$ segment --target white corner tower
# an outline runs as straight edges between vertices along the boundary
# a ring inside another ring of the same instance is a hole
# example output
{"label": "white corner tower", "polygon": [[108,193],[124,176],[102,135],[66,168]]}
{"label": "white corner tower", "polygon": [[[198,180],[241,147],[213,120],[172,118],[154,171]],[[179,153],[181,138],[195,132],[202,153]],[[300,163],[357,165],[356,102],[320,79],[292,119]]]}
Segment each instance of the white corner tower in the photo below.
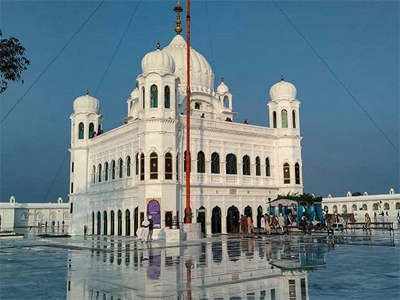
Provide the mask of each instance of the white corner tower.
{"label": "white corner tower", "polygon": [[270,127],[275,129],[277,140],[276,156],[278,160],[276,162],[278,168],[274,168],[278,171],[277,177],[279,181],[278,184],[282,189],[284,193],[290,192],[293,193],[303,193],[302,170],[301,147],[300,124],[299,112],[300,102],[297,98],[297,89],[292,83],[285,81],[282,74],[281,81],[272,86],[269,93],[270,99],[268,105],[269,111]]}
{"label": "white corner tower", "polygon": [[101,126],[103,118],[100,112],[100,104],[99,100],[89,95],[87,90],[86,95],[76,98],[73,104],[74,112],[70,117],[71,123],[71,147],[69,150],[71,154],[70,167],[70,186],[69,188],[71,227],[69,231],[72,234],[76,234],[83,235],[85,226],[88,216],[79,214],[74,214],[74,210],[81,212],[86,211],[89,199],[85,196],[87,192],[91,177],[90,170],[88,166],[89,154],[89,144],[91,139],[101,132]]}

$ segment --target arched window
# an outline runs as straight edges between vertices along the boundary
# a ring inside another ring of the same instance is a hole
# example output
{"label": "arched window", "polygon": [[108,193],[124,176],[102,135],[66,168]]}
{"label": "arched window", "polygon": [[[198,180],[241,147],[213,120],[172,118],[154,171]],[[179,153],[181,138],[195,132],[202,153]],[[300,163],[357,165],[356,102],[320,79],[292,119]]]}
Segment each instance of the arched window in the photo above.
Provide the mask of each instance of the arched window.
{"label": "arched window", "polygon": [[270,161],[268,157],[267,157],[265,161],[266,169],[266,176],[270,176],[271,172],[270,174]]}
{"label": "arched window", "polygon": [[200,110],[201,108],[201,103],[199,102],[195,102],[195,108],[196,110]]}
{"label": "arched window", "polygon": [[286,111],[285,109],[281,111],[281,127],[284,128],[288,128],[288,120],[287,109]]}
{"label": "arched window", "polygon": [[96,168],[97,167],[93,166],[93,175],[92,173],[93,177],[93,183],[97,182],[96,181]]}
{"label": "arched window", "polygon": [[284,184],[290,184],[290,167],[288,163],[285,163],[283,166],[283,172],[284,180]]}
{"label": "arched window", "polygon": [[273,113],[273,128],[277,128],[277,115],[275,110]]}
{"label": "arched window", "polygon": [[292,112],[292,118],[293,128],[296,128],[296,112],[294,109]]}
{"label": "arched window", "polygon": [[95,124],[91,123],[89,125],[89,139],[92,139],[94,135],[94,125]]}
{"label": "arched window", "polygon": [[98,166],[98,182],[101,182],[102,172],[102,166],[100,163]]}
{"label": "arched window", "polygon": [[197,155],[197,172],[200,173],[205,173],[205,156],[203,151],[199,151]]}
{"label": "arched window", "polygon": [[105,170],[104,169],[105,175],[104,173],[105,177],[105,181],[108,181],[108,173],[109,165],[107,161],[104,166]]}
{"label": "arched window", "polygon": [[130,177],[131,173],[131,159],[129,155],[126,160],[127,170],[127,177]]}
{"label": "arched window", "polygon": [[347,211],[347,205],[343,205],[342,208],[342,213],[345,213],[346,215]]}
{"label": "arched window", "polygon": [[142,87],[142,106],[144,110],[145,108],[145,87]]}
{"label": "arched window", "polygon": [[384,210],[390,210],[390,206],[389,203],[384,203]]}
{"label": "arched window", "polygon": [[79,122],[78,137],[80,139],[84,139],[84,124],[82,121],[80,124]]}
{"label": "arched window", "polygon": [[172,157],[171,153],[167,153],[165,156],[165,179],[168,180],[172,180]]}
{"label": "arched window", "polygon": [[363,204],[362,206],[362,210],[365,210],[363,211],[368,210],[367,204]]}
{"label": "arched window", "polygon": [[150,156],[150,179],[158,179],[158,156],[154,151]]}
{"label": "arched window", "polygon": [[157,108],[158,106],[158,90],[157,85],[153,85],[151,86],[150,97],[150,107],[153,108]]}
{"label": "arched window", "polygon": [[143,153],[142,152],[140,159],[140,180],[142,180],[142,182],[145,178],[145,157]]}
{"label": "arched window", "polygon": [[261,164],[260,159],[257,155],[255,162],[256,160],[256,176],[261,176]]}
{"label": "arched window", "polygon": [[164,97],[165,98],[164,101],[164,107],[169,109],[170,107],[170,90],[169,86],[165,86]]}
{"label": "arched window", "polygon": [[121,157],[119,160],[119,178],[122,178],[123,176],[123,161]]}
{"label": "arched window", "polygon": [[395,209],[398,210],[400,210],[400,202],[397,202],[395,205]]}
{"label": "arched window", "polygon": [[219,154],[217,152],[213,152],[211,156],[211,173],[214,174],[219,174],[220,172],[220,163]]}
{"label": "arched window", "polygon": [[224,106],[225,108],[229,108],[229,99],[226,95],[224,98]]}
{"label": "arched window", "polygon": [[300,168],[299,163],[296,163],[295,166],[295,182],[296,184],[300,184]]}
{"label": "arched window", "polygon": [[237,174],[237,160],[235,155],[231,153],[226,156],[226,174]]}
{"label": "arched window", "polygon": [[137,153],[135,157],[135,174],[138,175],[139,175],[139,153]]}
{"label": "arched window", "polygon": [[[186,172],[186,153],[187,153],[185,150],[184,155],[184,172]],[[189,151],[189,172],[191,172],[191,154]]]}
{"label": "arched window", "polygon": [[[71,193],[73,193],[73,183],[71,183]],[[71,204],[72,204],[72,203],[71,202]]]}
{"label": "arched window", "polygon": [[355,211],[357,211],[357,205],[355,204],[352,205],[352,209],[353,213]]}
{"label": "arched window", "polygon": [[336,213],[337,213],[337,206],[335,205],[333,205],[333,212]]}
{"label": "arched window", "polygon": [[378,211],[378,204],[376,203],[373,204],[373,209],[374,211]]}
{"label": "arched window", "polygon": [[243,175],[251,175],[250,164],[250,159],[248,155],[244,155],[246,156],[243,156]]}
{"label": "arched window", "polygon": [[112,179],[115,179],[115,171],[116,165],[115,167],[115,162],[116,161],[112,160],[111,165],[111,169],[112,177],[111,175]]}

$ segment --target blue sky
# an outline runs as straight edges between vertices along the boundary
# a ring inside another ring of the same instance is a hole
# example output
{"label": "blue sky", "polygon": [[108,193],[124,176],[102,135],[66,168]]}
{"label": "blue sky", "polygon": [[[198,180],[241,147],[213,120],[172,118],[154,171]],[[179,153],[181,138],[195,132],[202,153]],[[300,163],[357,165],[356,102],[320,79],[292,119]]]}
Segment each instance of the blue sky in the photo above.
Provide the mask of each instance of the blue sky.
{"label": "blue sky", "polygon": [[[207,1],[208,19],[205,1],[192,1],[192,46],[206,57],[214,69],[217,81],[222,75],[234,96],[234,110],[239,113],[235,120],[241,122],[247,118],[251,124],[268,125],[267,105],[269,88],[284,74],[286,80],[296,85],[301,103],[300,111],[303,152],[303,172],[305,191],[321,195],[344,195],[348,190],[373,193],[387,193],[391,186],[399,192],[399,155],[355,103],[271,1]],[[69,156],[64,162],[59,175],[55,177],[70,143],[70,119],[73,100],[87,89],[96,90],[133,11],[137,1],[107,1],[97,12],[1,126],[1,181],[0,200],[7,201],[12,194],[21,202],[55,201],[58,196],[67,199],[69,180]],[[280,6],[394,143],[399,148],[399,4],[395,1],[280,1]],[[25,84],[13,83],[1,97],[0,104],[2,118],[98,5],[99,1],[1,1],[1,27],[4,36],[17,36],[26,48],[31,65],[24,74]],[[142,1],[97,96],[101,102],[105,130],[119,126],[126,115],[126,100],[134,88],[136,76],[140,73],[140,63],[143,56],[154,48],[158,40],[163,47],[173,38],[175,16],[172,10],[175,1]]]}

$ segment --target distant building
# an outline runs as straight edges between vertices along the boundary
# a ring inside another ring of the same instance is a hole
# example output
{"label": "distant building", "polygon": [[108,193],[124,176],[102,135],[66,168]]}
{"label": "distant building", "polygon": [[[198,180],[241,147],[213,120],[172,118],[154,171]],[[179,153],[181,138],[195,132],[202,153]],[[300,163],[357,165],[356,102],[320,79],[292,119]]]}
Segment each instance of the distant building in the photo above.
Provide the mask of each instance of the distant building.
{"label": "distant building", "polygon": [[[358,221],[362,221],[366,212],[370,215],[373,221],[375,213],[379,216],[382,211],[386,214],[387,211],[390,221],[397,223],[397,215],[400,211],[400,193],[395,194],[395,189],[391,188],[388,194],[370,195],[365,191],[363,195],[355,196],[349,191],[345,197],[333,197],[330,195],[322,200],[323,209],[331,213],[353,213]],[[378,221],[380,222],[382,218],[378,217]]]}
{"label": "distant building", "polygon": [[12,196],[9,202],[0,202],[0,230],[13,230],[16,228],[20,228],[36,226],[45,226],[47,221],[47,226],[51,227],[54,220],[54,226],[62,227],[64,221],[64,226],[69,226],[69,203],[63,203],[62,197],[58,198],[57,203],[17,203],[14,196]]}
{"label": "distant building", "polygon": [[[123,125],[103,133],[102,127],[103,117],[100,111],[100,101],[87,93],[74,101],[71,117],[70,182],[71,224],[70,235],[82,235],[85,227],[88,234],[134,236],[145,216],[152,215],[155,225],[154,238],[162,238],[166,228],[171,227],[173,218],[182,223],[185,213],[186,184],[185,180],[186,118],[186,41],[178,33],[165,48],[159,46],[142,58],[142,72],[137,77],[127,101],[127,113]],[[270,88],[267,106],[269,111],[269,126],[258,126],[234,122],[233,95],[223,80],[215,90],[214,85],[214,72],[203,55],[191,47],[191,112],[191,158],[191,196],[192,222],[202,223],[202,231],[206,234],[236,232],[240,214],[252,215],[257,227],[262,214],[266,212],[268,200],[273,199],[279,194],[303,193],[300,123],[300,103],[295,86],[283,78]],[[265,98],[267,98],[267,80],[262,78],[265,82]]]}

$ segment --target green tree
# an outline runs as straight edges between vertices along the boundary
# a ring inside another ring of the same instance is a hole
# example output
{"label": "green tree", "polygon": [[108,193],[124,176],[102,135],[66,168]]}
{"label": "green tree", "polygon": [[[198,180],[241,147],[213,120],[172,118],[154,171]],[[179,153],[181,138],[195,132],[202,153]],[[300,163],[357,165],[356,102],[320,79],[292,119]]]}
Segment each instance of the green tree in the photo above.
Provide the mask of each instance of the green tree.
{"label": "green tree", "polygon": [[26,70],[30,62],[25,56],[25,49],[17,38],[13,37],[6,38],[2,38],[3,34],[0,28],[0,93],[3,93],[7,88],[9,82],[17,82],[22,81],[21,73]]}

